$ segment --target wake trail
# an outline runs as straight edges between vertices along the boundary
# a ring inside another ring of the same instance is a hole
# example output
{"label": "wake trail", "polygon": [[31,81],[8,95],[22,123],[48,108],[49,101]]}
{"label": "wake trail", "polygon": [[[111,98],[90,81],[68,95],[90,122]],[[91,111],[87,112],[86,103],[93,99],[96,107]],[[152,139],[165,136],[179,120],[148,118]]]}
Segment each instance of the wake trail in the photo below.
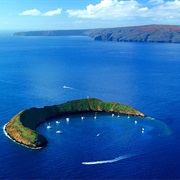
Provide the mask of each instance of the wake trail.
{"label": "wake trail", "polygon": [[82,162],[83,165],[92,165],[101,164],[112,163],[125,159],[138,155],[136,154],[128,154],[126,155],[117,157],[117,158],[109,160],[96,161],[88,162]]}
{"label": "wake trail", "polygon": [[108,130],[106,130],[102,131],[101,133],[99,133],[96,135],[97,137],[106,132]]}
{"label": "wake trail", "polygon": [[63,88],[66,89],[71,89],[73,90],[76,89],[69,86],[65,86],[64,84]]}

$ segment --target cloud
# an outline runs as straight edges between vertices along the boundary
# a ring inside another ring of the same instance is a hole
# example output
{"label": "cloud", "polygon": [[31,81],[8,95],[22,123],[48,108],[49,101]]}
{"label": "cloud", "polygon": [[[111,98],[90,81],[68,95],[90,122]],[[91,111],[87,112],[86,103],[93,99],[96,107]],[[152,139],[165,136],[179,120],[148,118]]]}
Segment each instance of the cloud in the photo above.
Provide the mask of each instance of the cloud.
{"label": "cloud", "polygon": [[83,10],[69,10],[65,11],[70,15],[68,16],[73,16],[81,18],[93,18],[108,19],[112,19],[122,17],[133,16],[137,16],[142,14],[142,11],[145,11],[149,9],[146,7],[144,7],[136,1],[132,0],[127,1],[109,0],[103,0],[98,4],[94,5],[90,4]]}
{"label": "cloud", "polygon": [[26,10],[20,13],[19,15],[26,16],[38,16],[42,13],[40,11],[36,9],[31,9],[33,10]]}
{"label": "cloud", "polygon": [[164,1],[162,0],[149,0],[148,4],[151,5],[159,5],[164,3]]}
{"label": "cloud", "polygon": [[56,10],[49,11],[41,15],[46,16],[52,16],[56,15],[61,14],[62,9],[59,8]]}
{"label": "cloud", "polygon": [[24,16],[52,16],[61,14],[62,9],[60,8],[56,9],[58,10],[54,10],[43,13],[40,11],[36,9],[26,10],[20,13],[19,14],[19,15]]}
{"label": "cloud", "polygon": [[89,4],[85,9],[73,10],[72,9],[65,11],[67,12],[69,16],[73,17],[95,19],[115,19],[122,18],[141,17],[159,17],[163,18],[174,17],[179,18],[180,16],[180,0],[169,1],[165,2],[162,0],[151,0],[146,4],[142,4],[135,0],[106,0],[101,0],[101,2],[95,5]]}
{"label": "cloud", "polygon": [[157,6],[154,6],[153,9],[152,7],[148,13],[149,16],[154,17],[167,18],[171,18],[173,17],[178,19],[179,17],[180,19],[180,1],[178,0],[174,0],[176,1],[170,1],[164,2],[164,3]]}

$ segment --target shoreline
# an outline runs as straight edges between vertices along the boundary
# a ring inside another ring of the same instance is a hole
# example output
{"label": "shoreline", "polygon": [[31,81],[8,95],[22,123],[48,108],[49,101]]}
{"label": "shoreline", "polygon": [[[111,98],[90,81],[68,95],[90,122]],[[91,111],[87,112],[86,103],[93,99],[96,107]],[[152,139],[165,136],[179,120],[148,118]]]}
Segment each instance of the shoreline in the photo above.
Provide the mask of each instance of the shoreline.
{"label": "shoreline", "polygon": [[3,127],[3,131],[6,137],[7,137],[11,140],[17,144],[27,148],[35,150],[39,150],[43,148],[42,147],[34,148],[23,144],[16,141],[15,139],[11,138],[11,136],[9,136],[5,129],[7,124],[7,122]]}

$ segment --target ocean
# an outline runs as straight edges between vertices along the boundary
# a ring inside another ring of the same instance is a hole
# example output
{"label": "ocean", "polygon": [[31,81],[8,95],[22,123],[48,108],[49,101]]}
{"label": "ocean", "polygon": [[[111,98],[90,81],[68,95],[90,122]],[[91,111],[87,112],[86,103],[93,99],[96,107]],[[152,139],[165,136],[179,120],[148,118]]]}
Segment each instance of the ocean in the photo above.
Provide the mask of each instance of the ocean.
{"label": "ocean", "polygon": [[[180,108],[180,45],[163,43],[138,43],[94,41],[92,38],[84,37],[17,37],[1,33],[0,38],[0,123],[1,128],[0,137],[1,156],[0,161],[0,179],[180,179],[180,120],[179,116]],[[146,114],[148,118],[129,117],[123,115],[119,117],[104,113],[97,113],[97,120],[92,113],[67,116],[71,119],[66,122],[66,117],[60,117],[51,121],[52,129],[46,129],[47,124],[42,124],[36,129],[48,139],[48,146],[40,150],[34,150],[18,145],[4,135],[3,126],[15,115],[20,111],[32,107],[41,107],[63,103],[68,101],[88,97],[94,97],[109,102],[116,102],[129,105]],[[56,134],[56,130],[61,130],[63,134]],[[80,116],[86,116],[83,121]],[[60,124],[56,124],[56,120],[60,121]],[[167,133],[168,129],[171,133]]]}

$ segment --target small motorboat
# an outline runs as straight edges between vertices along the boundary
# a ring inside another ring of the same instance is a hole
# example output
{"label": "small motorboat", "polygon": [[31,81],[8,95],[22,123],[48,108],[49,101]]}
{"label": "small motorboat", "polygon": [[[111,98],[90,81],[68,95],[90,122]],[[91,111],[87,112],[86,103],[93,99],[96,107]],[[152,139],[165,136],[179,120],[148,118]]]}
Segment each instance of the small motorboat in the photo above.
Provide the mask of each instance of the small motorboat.
{"label": "small motorboat", "polygon": [[62,134],[62,131],[58,130],[57,129],[56,134]]}
{"label": "small motorboat", "polygon": [[142,128],[142,132],[143,134],[145,129],[143,128]]}
{"label": "small motorboat", "polygon": [[97,119],[97,112],[95,112],[94,120],[95,119]]}
{"label": "small motorboat", "polygon": [[47,129],[52,129],[51,125],[50,127],[50,122],[47,126]]}

